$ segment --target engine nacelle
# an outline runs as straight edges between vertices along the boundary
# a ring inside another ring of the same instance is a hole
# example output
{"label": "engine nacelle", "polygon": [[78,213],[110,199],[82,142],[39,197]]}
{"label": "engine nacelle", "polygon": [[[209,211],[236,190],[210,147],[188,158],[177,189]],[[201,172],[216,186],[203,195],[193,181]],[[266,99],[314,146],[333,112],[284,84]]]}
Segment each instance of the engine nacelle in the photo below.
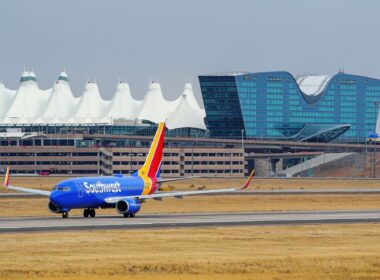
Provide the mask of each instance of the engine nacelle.
{"label": "engine nacelle", "polygon": [[60,209],[55,205],[51,202],[49,202],[48,207],[49,211],[53,212],[54,213],[62,213],[62,210]]}
{"label": "engine nacelle", "polygon": [[132,214],[136,213],[140,210],[141,206],[141,204],[139,201],[132,199],[124,199],[126,200],[121,200],[116,203],[116,211],[120,214]]}

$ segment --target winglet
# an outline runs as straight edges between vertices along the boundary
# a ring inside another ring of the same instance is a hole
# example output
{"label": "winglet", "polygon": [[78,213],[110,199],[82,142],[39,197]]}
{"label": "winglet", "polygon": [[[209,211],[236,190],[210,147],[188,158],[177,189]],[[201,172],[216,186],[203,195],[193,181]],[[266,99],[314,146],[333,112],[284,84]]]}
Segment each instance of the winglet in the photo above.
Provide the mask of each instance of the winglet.
{"label": "winglet", "polygon": [[8,166],[6,169],[5,179],[4,182],[4,186],[7,187],[8,187],[10,178],[10,174],[9,176],[10,170]]}
{"label": "winglet", "polygon": [[250,174],[250,175],[245,183],[240,189],[241,190],[242,190],[248,187],[254,175],[255,170],[253,169],[251,173]]}

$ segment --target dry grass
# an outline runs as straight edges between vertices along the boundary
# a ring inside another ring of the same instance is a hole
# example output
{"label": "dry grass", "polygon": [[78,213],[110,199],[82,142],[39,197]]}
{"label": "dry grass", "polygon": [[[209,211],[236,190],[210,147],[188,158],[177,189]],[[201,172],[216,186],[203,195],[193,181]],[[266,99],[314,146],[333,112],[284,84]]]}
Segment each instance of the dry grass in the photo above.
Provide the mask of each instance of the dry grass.
{"label": "dry grass", "polygon": [[[297,210],[342,210],[349,209],[353,210],[366,209],[380,209],[380,195],[306,195],[272,196],[257,196],[251,195],[247,196],[234,195],[230,196],[196,196],[183,199],[168,198],[161,201],[148,200],[142,207],[141,213],[167,213],[212,212],[225,211],[229,212],[236,211],[274,211]],[[0,210],[0,216],[37,216],[56,215],[49,212],[47,208],[48,198],[2,198],[0,201],[1,205]],[[104,209],[97,211],[97,215],[117,215],[114,209]],[[71,215],[82,215],[82,210],[72,210]]]}
{"label": "dry grass", "polygon": [[[46,233],[22,233],[0,234],[0,279],[79,279],[83,280],[124,279],[145,280],[150,279],[204,279],[209,280],[218,279],[285,279],[380,279],[380,224],[353,225],[271,226],[253,227],[180,229],[64,232]],[[170,198],[162,202],[149,200],[142,208],[142,213],[152,213],[238,211],[305,210],[352,209],[379,209],[379,195],[295,195],[293,196],[229,196],[193,197],[182,200]],[[287,179],[256,179],[253,188],[264,189],[293,189],[348,188],[367,188],[378,187],[376,181],[311,180]],[[47,198],[19,198],[15,199],[1,198],[0,216],[19,216],[50,215],[47,209]],[[177,189],[196,189],[205,185],[207,189],[240,185],[243,180],[236,179],[232,180],[216,179],[209,180],[199,179],[193,182],[183,182],[172,184]],[[30,187],[48,189],[63,178],[50,177],[28,178],[12,178],[13,184]],[[99,210],[97,214],[115,214],[114,209]],[[73,214],[81,215],[80,210],[74,210]]]}
{"label": "dry grass", "polygon": [[[380,188],[380,182],[376,180],[335,180],[304,179],[300,178],[284,179],[262,179],[254,178],[250,187],[252,189],[268,190],[281,189],[322,189],[331,188],[336,189],[367,188]],[[242,186],[246,179],[218,178],[201,178],[168,183],[164,186],[173,186],[175,190],[184,189],[188,190],[203,189],[213,189],[233,187],[237,187]],[[51,190],[54,185],[60,181],[69,177],[36,176],[38,177],[12,177],[10,182],[14,185],[47,190]],[[4,177],[0,177],[1,183]]]}
{"label": "dry grass", "polygon": [[380,224],[359,224],[355,225],[266,226],[258,227],[179,229],[152,230],[100,231],[49,233],[26,233],[0,234],[0,279],[160,279],[296,279],[380,279]]}

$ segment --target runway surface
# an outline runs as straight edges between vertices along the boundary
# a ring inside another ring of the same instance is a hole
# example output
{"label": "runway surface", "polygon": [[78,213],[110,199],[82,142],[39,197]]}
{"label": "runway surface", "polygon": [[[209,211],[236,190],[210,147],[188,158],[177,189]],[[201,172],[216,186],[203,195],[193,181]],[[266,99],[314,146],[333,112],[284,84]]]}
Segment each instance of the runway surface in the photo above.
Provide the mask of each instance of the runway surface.
{"label": "runway surface", "polygon": [[356,211],[349,210],[345,211],[295,211],[273,212],[244,212],[214,213],[169,214],[144,214],[138,215],[134,218],[126,218],[119,216],[99,216],[95,218],[85,218],[77,216],[71,217],[67,219],[63,219],[59,216],[55,217],[30,217],[0,218],[0,232],[46,231],[68,230],[125,229],[141,229],[164,228],[191,227],[235,226],[258,225],[285,225],[341,223],[349,223],[380,222],[380,210],[374,210]]}
{"label": "runway surface", "polygon": [[[212,194],[205,194],[201,196],[205,196],[228,195],[309,195],[314,194],[323,195],[340,194],[344,195],[361,194],[380,194],[380,188],[364,189],[365,188],[359,189],[316,189],[302,190],[298,189],[278,190],[245,190],[233,192]],[[9,198],[42,197],[34,194],[21,193],[0,193],[0,198]]]}

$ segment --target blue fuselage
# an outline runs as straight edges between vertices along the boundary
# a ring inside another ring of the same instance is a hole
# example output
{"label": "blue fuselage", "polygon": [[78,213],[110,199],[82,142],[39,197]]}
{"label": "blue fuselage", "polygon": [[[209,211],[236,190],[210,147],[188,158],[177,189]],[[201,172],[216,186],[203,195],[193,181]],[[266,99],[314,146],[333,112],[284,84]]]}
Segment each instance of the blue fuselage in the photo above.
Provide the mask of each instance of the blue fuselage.
{"label": "blue fuselage", "polygon": [[144,183],[143,179],[137,176],[106,176],[104,177],[85,177],[69,179],[64,180],[57,184],[50,194],[50,201],[57,207],[65,211],[77,208],[97,208],[101,207],[103,208],[113,206],[106,203],[105,199],[109,197],[126,196],[141,195],[144,189]]}

